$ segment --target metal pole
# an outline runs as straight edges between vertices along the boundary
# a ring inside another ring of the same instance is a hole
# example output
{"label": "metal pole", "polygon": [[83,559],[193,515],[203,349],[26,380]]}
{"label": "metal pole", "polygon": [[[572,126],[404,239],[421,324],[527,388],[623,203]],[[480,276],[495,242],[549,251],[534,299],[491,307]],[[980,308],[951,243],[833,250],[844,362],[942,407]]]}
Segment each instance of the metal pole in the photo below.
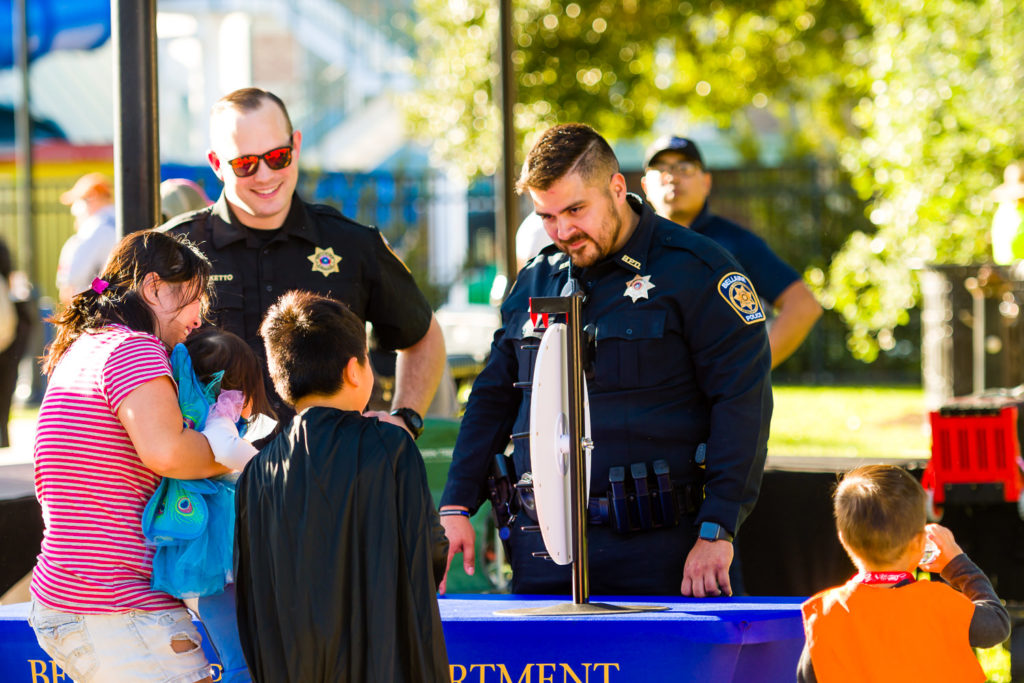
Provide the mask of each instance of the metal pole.
{"label": "metal pole", "polygon": [[571,448],[570,473],[570,484],[573,555],[573,604],[585,604],[589,602],[588,544],[586,531],[587,479],[583,438],[584,416],[583,412],[584,399],[582,357],[582,293],[576,292],[570,298],[570,307],[567,324],[568,340],[568,377],[569,435]]}
{"label": "metal pole", "polygon": [[985,300],[983,291],[979,288],[976,292],[972,292],[973,297],[972,324],[972,379],[973,393],[980,394],[985,391],[985,353],[986,321]]}
{"label": "metal pole", "polygon": [[17,182],[18,240],[16,257],[19,268],[27,274],[30,282],[37,283],[35,258],[32,203],[33,183],[32,127],[30,111],[30,93],[27,8],[26,0],[15,0],[12,6],[12,23],[15,42],[15,57],[21,92],[17,105],[15,121]]}
{"label": "metal pole", "polygon": [[499,0],[499,75],[500,85],[498,101],[502,122],[502,157],[500,179],[496,184],[496,221],[499,264],[503,264],[507,276],[506,295],[518,270],[515,251],[515,234],[520,222],[518,199],[514,189],[517,176],[516,157],[516,140],[513,117],[513,110],[516,99],[515,73],[511,58],[512,45],[512,0]]}
{"label": "metal pole", "polygon": [[964,286],[972,297],[972,390],[974,394],[981,394],[985,389],[985,342],[986,334],[985,287],[988,277],[986,273],[980,272],[976,277],[969,277],[964,280]]}
{"label": "metal pole", "polygon": [[156,40],[156,0],[111,0],[115,79],[115,126],[114,151],[117,228],[119,237],[134,231],[150,228],[159,223],[159,157]]}

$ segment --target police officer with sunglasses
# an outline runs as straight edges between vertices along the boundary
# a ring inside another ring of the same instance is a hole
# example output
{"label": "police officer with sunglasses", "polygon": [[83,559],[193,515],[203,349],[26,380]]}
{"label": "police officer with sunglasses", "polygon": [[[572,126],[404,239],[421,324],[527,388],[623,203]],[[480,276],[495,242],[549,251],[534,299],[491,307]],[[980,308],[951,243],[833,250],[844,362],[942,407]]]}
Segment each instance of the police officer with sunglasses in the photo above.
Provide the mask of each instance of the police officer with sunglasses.
{"label": "police officer with sunglasses", "polygon": [[[296,192],[302,135],[292,127],[285,105],[275,94],[256,88],[244,88],[228,94],[216,103],[211,111],[209,164],[225,186],[213,206],[173,218],[160,229],[185,235],[198,244],[213,264],[214,297],[211,316],[216,324],[245,338],[267,367],[258,328],[266,311],[285,291],[300,289],[341,300],[363,319],[372,323],[379,347],[398,351],[392,413],[374,413],[378,417],[403,427],[415,437],[423,430],[422,418],[439,383],[445,360],[443,335],[431,309],[403,262],[394,254],[378,230],[351,221],[332,207],[305,203]],[[268,392],[282,424],[293,414],[279,399],[268,380]]]}

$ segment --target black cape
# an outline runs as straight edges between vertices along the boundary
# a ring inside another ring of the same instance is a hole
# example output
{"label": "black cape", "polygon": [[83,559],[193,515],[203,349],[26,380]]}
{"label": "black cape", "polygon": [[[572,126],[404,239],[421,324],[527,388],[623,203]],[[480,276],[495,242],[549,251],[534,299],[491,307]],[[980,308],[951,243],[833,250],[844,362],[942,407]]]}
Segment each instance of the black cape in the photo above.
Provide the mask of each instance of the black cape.
{"label": "black cape", "polygon": [[435,589],[444,573],[448,544],[432,501],[421,456],[411,437],[399,427],[332,408],[310,408],[294,418],[287,429],[268,445],[246,466],[237,484],[237,615],[242,648],[254,681],[271,683],[451,681]]}

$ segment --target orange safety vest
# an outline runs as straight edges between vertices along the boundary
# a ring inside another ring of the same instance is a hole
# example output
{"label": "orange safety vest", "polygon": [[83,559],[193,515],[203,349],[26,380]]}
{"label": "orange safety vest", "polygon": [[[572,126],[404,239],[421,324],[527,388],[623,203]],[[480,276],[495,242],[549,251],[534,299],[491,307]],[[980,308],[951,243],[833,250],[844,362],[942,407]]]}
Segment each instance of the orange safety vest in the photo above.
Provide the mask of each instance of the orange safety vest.
{"label": "orange safety vest", "polygon": [[871,586],[852,580],[843,585],[818,593],[802,605],[805,634],[816,678],[821,683],[849,682],[866,683],[925,681],[932,683],[983,683],[986,679],[969,643],[968,631],[975,607],[968,598],[951,587],[940,582],[918,581],[898,588]]}

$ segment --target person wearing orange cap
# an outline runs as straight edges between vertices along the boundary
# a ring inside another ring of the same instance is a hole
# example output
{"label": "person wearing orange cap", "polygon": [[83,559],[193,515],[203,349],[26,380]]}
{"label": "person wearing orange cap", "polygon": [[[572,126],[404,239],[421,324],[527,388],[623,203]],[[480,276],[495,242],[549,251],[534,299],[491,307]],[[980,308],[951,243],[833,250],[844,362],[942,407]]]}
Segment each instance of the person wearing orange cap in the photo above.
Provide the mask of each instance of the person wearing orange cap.
{"label": "person wearing orange cap", "polygon": [[60,196],[61,203],[69,207],[75,222],[75,233],[66,241],[61,250],[58,262],[56,281],[61,303],[67,305],[73,296],[89,288],[93,279],[101,273],[108,257],[117,242],[115,209],[111,182],[103,173],[93,172],[80,177],[73,187]]}

